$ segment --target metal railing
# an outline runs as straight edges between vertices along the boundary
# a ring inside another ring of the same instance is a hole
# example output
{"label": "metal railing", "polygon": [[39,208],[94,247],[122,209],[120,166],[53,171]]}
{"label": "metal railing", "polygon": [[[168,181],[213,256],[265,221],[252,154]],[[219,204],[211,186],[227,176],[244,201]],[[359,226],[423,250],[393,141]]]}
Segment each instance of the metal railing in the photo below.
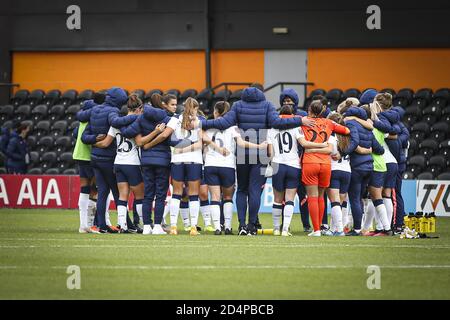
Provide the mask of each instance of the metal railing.
{"label": "metal railing", "polygon": [[281,91],[283,91],[286,85],[296,85],[303,86],[304,92],[304,99],[306,99],[307,95],[307,86],[311,85],[315,85],[314,84],[313,82],[278,82],[274,84],[266,88],[265,88],[264,92],[266,92],[275,88],[279,86],[281,86]]}

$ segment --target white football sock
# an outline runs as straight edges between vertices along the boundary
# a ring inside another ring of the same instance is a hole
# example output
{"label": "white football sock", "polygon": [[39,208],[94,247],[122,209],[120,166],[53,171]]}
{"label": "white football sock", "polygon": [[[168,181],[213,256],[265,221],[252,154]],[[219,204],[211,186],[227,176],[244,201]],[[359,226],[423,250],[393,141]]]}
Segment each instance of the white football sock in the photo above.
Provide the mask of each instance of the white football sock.
{"label": "white football sock", "polygon": [[342,223],[344,227],[348,225],[349,221],[348,216],[348,212],[347,207],[341,207],[342,217]]}
{"label": "white football sock", "polygon": [[106,225],[108,226],[112,226],[110,219],[109,209],[111,200],[112,198],[111,193],[109,193],[108,198],[107,196],[105,215]]}
{"label": "white football sock", "polygon": [[203,218],[205,227],[210,226],[211,224],[211,218],[210,205],[208,204],[209,205],[200,206],[200,211]]}
{"label": "white football sock", "polygon": [[386,207],[385,207],[384,203],[381,204],[375,207],[377,214],[382,225],[382,229],[386,230],[390,230],[390,223],[388,219]]}
{"label": "white football sock", "polygon": [[279,230],[281,225],[281,220],[283,208],[282,210],[282,204],[273,202],[273,205],[272,210],[272,214],[274,230]]}
{"label": "white football sock", "polygon": [[233,203],[231,202],[225,202],[223,203],[224,221],[225,219],[224,223],[225,229],[229,229],[231,230],[232,223],[233,207]]}
{"label": "white football sock", "polygon": [[369,230],[372,228],[373,224],[374,217],[375,213],[375,209],[371,200],[368,200],[367,208],[364,215],[365,217],[363,223],[363,229],[365,230]]}
{"label": "white football sock", "polygon": [[343,232],[342,212],[341,205],[331,206],[331,214],[332,224],[331,231]]}
{"label": "white football sock", "polygon": [[194,201],[191,201],[190,199],[189,204],[190,222],[191,227],[197,226],[198,224],[199,211],[200,207],[200,203],[198,200]]}
{"label": "white football sock", "polygon": [[209,206],[212,219],[214,227],[217,230],[221,230],[220,223],[220,205],[213,204],[215,205],[210,204]]}
{"label": "white football sock", "polygon": [[177,226],[178,212],[179,214],[180,208],[180,200],[172,197],[172,198],[170,201],[170,206],[169,204],[170,210],[170,222],[171,226]]}
{"label": "white football sock", "polygon": [[393,204],[391,198],[383,198],[383,202],[386,208],[387,216],[387,218],[389,222],[389,229],[385,229],[387,230],[390,230],[390,226],[392,221],[393,213]]}
{"label": "white football sock", "polygon": [[169,202],[166,202],[164,209],[163,218],[163,224],[167,225],[168,224],[166,218],[170,211],[170,207]]}
{"label": "white football sock", "polygon": [[119,205],[117,206],[118,218],[118,224],[119,224],[121,229],[125,230],[129,229],[127,227],[127,221],[126,217],[127,213],[127,207],[123,205]]}
{"label": "white football sock", "polygon": [[294,210],[294,206],[290,204],[284,206],[283,214],[284,216],[283,227],[283,231],[289,231],[289,229],[293,214]]}
{"label": "white football sock", "polygon": [[136,204],[136,210],[139,217],[139,223],[142,223],[143,225],[143,205],[142,203],[140,204]]}
{"label": "white football sock", "polygon": [[92,200],[89,199],[88,212],[88,227],[92,227],[94,222],[96,211],[96,202]]}
{"label": "white football sock", "polygon": [[189,217],[190,213],[189,208],[180,208],[180,212],[183,220],[183,223],[185,227],[189,227],[190,225],[190,219]]}
{"label": "white football sock", "polygon": [[78,202],[80,221],[80,228],[87,228],[88,226],[88,222],[89,218],[88,216],[89,198],[89,194],[84,193],[80,193]]}

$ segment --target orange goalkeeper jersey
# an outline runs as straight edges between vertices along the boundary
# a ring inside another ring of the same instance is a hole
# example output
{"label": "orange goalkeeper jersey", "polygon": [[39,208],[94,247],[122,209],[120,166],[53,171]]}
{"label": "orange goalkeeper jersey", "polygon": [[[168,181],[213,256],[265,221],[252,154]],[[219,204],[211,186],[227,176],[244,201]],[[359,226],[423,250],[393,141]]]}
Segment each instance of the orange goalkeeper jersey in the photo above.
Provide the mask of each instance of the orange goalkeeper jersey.
{"label": "orange goalkeeper jersey", "polygon": [[[328,142],[330,135],[334,132],[341,134],[346,135],[350,133],[350,131],[347,127],[340,125],[333,121],[326,118],[314,118],[315,122],[313,126],[310,127],[302,126],[303,135],[307,141],[318,143]],[[302,164],[312,163],[319,164],[317,163],[327,164],[331,164],[331,158],[329,154],[311,153],[305,153],[304,151],[302,158]]]}

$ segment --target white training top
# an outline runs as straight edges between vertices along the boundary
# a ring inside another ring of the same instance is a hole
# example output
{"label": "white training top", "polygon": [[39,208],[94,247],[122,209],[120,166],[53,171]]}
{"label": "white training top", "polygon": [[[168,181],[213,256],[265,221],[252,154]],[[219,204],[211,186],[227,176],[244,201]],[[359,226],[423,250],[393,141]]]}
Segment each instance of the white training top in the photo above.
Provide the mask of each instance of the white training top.
{"label": "white training top", "polygon": [[[174,147],[172,150],[172,154],[171,163],[196,163],[203,164],[202,148],[201,148],[194,151],[182,153],[174,153]],[[182,123],[183,115],[180,115],[179,118],[174,117],[172,118],[177,120],[175,129],[174,130],[172,139],[180,140],[181,139],[189,139],[194,143],[198,141],[200,128],[196,128],[192,130],[186,130],[182,129],[181,125]],[[172,123],[168,122],[168,126],[172,127]]]}
{"label": "white training top", "polygon": [[120,130],[110,126],[108,133],[109,136],[115,137],[117,146],[117,151],[115,159],[114,164],[129,165],[141,165],[139,154],[139,149],[135,142],[135,140],[126,138],[121,134]]}
{"label": "white training top", "polygon": [[286,130],[280,130],[272,128],[268,130],[267,139],[267,143],[273,146],[272,151],[273,149],[274,155],[271,162],[280,164],[284,164],[292,167],[300,169],[300,160],[298,152],[298,140],[301,136],[299,128],[295,128]]}
{"label": "white training top", "polygon": [[[347,155],[336,161],[332,159],[331,160],[331,169],[332,171],[336,170],[347,172],[351,172],[351,168],[350,164],[349,155]],[[328,141],[332,146],[332,151],[331,155],[335,155],[338,154],[337,142],[337,138],[335,136],[331,135]]]}
{"label": "white training top", "polygon": [[[397,163],[397,161],[390,151],[388,146],[385,141],[384,139],[382,145],[384,149],[384,152],[382,156],[385,161],[386,165],[388,163]],[[388,135],[389,137],[389,134],[385,134],[385,139]]]}
{"label": "white training top", "polygon": [[223,131],[215,129],[210,129],[205,132],[207,136],[213,140],[219,147],[223,147],[227,149],[230,153],[227,157],[214,150],[212,146],[208,146],[206,149],[205,158],[205,166],[226,167],[236,169],[236,158],[235,154],[236,148],[236,143],[235,139],[240,136],[239,130],[237,126],[233,126]]}

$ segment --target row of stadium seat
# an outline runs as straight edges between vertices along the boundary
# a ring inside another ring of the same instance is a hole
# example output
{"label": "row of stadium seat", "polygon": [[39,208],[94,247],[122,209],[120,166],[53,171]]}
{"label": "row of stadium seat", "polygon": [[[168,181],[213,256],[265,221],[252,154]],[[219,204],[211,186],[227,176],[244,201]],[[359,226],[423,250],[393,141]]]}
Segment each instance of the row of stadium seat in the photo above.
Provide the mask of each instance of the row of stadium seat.
{"label": "row of stadium seat", "polygon": [[[4,127],[10,127],[15,119],[30,124],[32,128],[27,139],[30,151],[38,153],[33,158],[31,168],[36,172],[44,173],[51,169],[57,169],[61,174],[67,170],[77,170],[74,163],[57,168],[51,161],[42,160],[46,152],[55,152],[57,162],[64,153],[71,151],[74,142],[72,136],[73,129],[77,127],[76,114],[79,110],[82,101],[93,98],[95,92],[91,90],[85,90],[78,94],[75,90],[68,90],[62,94],[57,90],[51,90],[45,94],[42,90],[35,90],[31,93],[26,90],[19,90],[11,100],[11,105],[0,106],[0,124]],[[448,161],[450,146],[450,118],[449,89],[440,89],[433,93],[431,89],[421,89],[415,93],[410,89],[403,89],[396,92],[391,89],[383,89],[382,92],[390,92],[394,97],[394,105],[402,106],[407,111],[403,120],[409,128],[411,133],[410,146],[408,153],[408,165],[405,178],[410,179],[425,176],[436,178],[445,173],[449,165]],[[176,95],[181,103],[190,96],[204,102],[203,109],[218,100],[228,100],[232,102],[239,100],[242,91],[220,91],[216,94],[212,91],[206,89],[199,93],[192,88],[181,93],[174,89],[164,92]],[[333,110],[345,97],[359,97],[361,93],[358,89],[349,89],[345,91],[334,89],[327,91],[318,89],[312,91],[305,101],[305,105],[309,103],[314,95],[320,94],[327,97],[329,105]],[[144,101],[148,101],[153,93],[163,94],[162,90],[151,90],[146,93],[143,89],[136,92]],[[440,114],[431,115],[425,111],[431,107],[440,110]],[[412,108],[423,111],[420,116],[413,117],[411,112]],[[50,169],[47,165],[40,165],[45,161],[50,162]],[[44,159],[52,159],[53,155],[48,155]],[[126,107],[122,107],[122,112],[126,112]]]}

